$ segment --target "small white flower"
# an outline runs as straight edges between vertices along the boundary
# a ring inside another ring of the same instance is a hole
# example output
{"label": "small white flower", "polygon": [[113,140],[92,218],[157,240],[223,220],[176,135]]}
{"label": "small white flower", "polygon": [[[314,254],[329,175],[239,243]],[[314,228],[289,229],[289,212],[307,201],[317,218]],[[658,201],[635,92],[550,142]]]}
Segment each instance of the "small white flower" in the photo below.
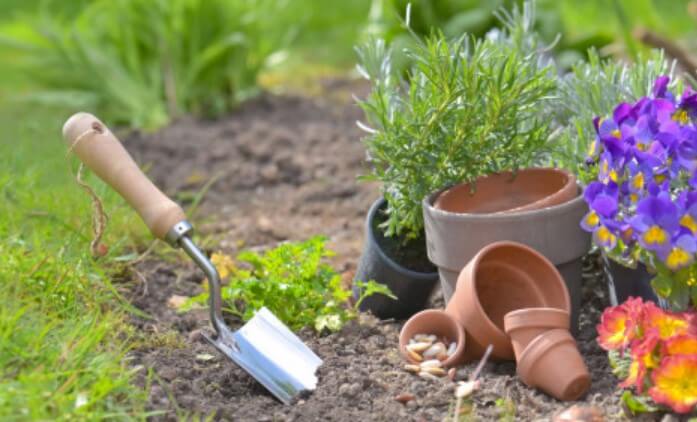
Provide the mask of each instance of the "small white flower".
{"label": "small white flower", "polygon": [[76,397],[75,403],[75,407],[76,409],[81,407],[87,404],[88,401],[86,393],[78,393]]}

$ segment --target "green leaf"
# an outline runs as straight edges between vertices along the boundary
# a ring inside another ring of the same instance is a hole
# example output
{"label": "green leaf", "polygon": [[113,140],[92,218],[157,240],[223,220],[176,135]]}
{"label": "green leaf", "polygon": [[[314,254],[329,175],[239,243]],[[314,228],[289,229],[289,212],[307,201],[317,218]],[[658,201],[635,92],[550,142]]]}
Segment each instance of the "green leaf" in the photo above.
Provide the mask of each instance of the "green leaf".
{"label": "green leaf", "polygon": [[629,412],[631,416],[635,416],[639,414],[644,413],[654,412],[658,410],[658,407],[652,404],[650,398],[645,396],[638,396],[634,395],[631,391],[627,390],[622,393],[621,400],[625,407]]}

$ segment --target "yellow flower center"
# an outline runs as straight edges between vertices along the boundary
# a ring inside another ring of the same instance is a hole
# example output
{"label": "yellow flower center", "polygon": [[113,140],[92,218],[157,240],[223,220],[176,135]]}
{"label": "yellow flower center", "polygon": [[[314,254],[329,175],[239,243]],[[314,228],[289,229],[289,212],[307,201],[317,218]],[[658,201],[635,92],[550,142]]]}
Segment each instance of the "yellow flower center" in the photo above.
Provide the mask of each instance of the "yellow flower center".
{"label": "yellow flower center", "polygon": [[632,179],[632,186],[635,190],[639,190],[643,188],[644,182],[644,178],[643,173],[637,173]]}
{"label": "yellow flower center", "polygon": [[697,232],[697,223],[691,215],[687,214],[686,214],[681,218],[680,223],[681,225],[689,229],[693,234]]}
{"label": "yellow flower center", "polygon": [[607,228],[603,226],[598,229],[596,234],[599,241],[604,244],[610,244],[614,243],[615,237]]}
{"label": "yellow flower center", "polygon": [[673,114],[672,118],[673,120],[678,122],[683,125],[689,122],[689,118],[688,114],[686,110],[678,110]]}
{"label": "yellow flower center", "polygon": [[644,143],[637,143],[636,146],[639,151],[646,151],[648,147],[648,145]]}
{"label": "yellow flower center", "polygon": [[619,129],[616,129],[611,132],[611,134],[612,136],[618,139],[622,138],[621,137],[621,133]]}
{"label": "yellow flower center", "polygon": [[631,202],[637,202],[638,200],[638,195],[636,193],[632,193],[631,192],[630,197]]}
{"label": "yellow flower center", "polygon": [[643,238],[645,242],[650,245],[661,245],[665,243],[667,239],[667,233],[662,229],[659,226],[653,225],[644,233]]}
{"label": "yellow flower center", "polygon": [[619,177],[616,171],[615,170],[611,170],[609,174],[610,179],[614,182],[617,182]]}
{"label": "yellow flower center", "polygon": [[657,174],[659,175],[655,175],[654,178],[655,182],[660,184],[661,183],[666,180],[666,175],[662,174]]}
{"label": "yellow flower center", "polygon": [[586,217],[586,224],[590,227],[596,227],[599,223],[599,219],[598,215],[594,212],[590,212]]}
{"label": "yellow flower center", "polygon": [[683,267],[691,262],[692,256],[688,252],[681,248],[676,247],[670,252],[666,259],[666,264],[670,269],[674,270]]}

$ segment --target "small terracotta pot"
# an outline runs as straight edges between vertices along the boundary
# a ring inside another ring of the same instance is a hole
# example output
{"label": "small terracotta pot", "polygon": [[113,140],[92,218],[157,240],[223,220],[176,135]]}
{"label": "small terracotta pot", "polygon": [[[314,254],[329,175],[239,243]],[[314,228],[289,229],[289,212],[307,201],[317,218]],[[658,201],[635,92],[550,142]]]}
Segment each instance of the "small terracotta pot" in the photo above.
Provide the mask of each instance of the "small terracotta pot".
{"label": "small terracotta pot", "polygon": [[465,362],[481,357],[489,344],[493,345],[492,357],[504,360],[511,360],[515,358],[510,339],[504,331],[504,316],[512,311],[525,308],[551,307],[570,311],[570,298],[565,284],[559,272],[550,261],[532,248],[516,242],[504,241],[493,243],[483,248],[465,267],[460,274],[455,293],[445,309],[465,328],[467,336],[467,345],[465,353]]}
{"label": "small terracotta pot", "polygon": [[589,389],[591,380],[588,369],[578,349],[575,341],[568,330],[554,329],[541,334],[532,341],[524,351],[518,361],[517,372],[523,382],[528,386],[537,388],[560,400],[571,401],[581,398]]}
{"label": "small terracotta pot", "polygon": [[551,308],[526,308],[507,313],[504,317],[504,326],[506,334],[510,336],[516,359],[519,359],[521,355],[529,343],[540,334],[552,329],[563,329],[568,330],[570,325],[570,317],[569,312],[561,309]]}
{"label": "small terracotta pot", "polygon": [[462,363],[462,360],[465,347],[465,334],[463,328],[459,325],[454,317],[442,310],[430,309],[419,312],[414,315],[406,322],[401,331],[399,336],[400,346],[400,351],[404,358],[410,362],[417,364],[418,362],[411,358],[407,352],[406,347],[411,339],[417,334],[434,334],[439,337],[444,337],[457,343],[456,351],[448,358],[442,362],[443,366],[448,367]]}
{"label": "small terracotta pot", "polygon": [[504,172],[493,174],[478,178],[474,184],[460,184],[446,190],[439,195],[434,204],[435,208],[454,213],[484,213],[517,212],[540,209],[564,203],[577,196],[576,177],[571,173],[564,170],[552,168],[529,168],[520,170],[516,173]]}

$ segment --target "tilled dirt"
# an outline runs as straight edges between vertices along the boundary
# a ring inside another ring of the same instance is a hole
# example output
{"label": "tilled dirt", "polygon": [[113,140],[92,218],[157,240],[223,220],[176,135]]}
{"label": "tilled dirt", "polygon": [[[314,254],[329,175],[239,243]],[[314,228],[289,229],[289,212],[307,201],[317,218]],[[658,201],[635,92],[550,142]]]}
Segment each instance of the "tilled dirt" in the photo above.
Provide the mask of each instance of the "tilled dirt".
{"label": "tilled dirt", "polygon": [[[267,248],[285,240],[301,240],[317,234],[326,234],[337,254],[333,262],[349,281],[360,253],[365,212],[379,193],[374,185],[358,183],[355,178],[363,172],[365,154],[355,122],[362,114],[349,100],[353,85],[334,84],[323,99],[267,95],[244,104],[235,114],[217,121],[182,120],[154,135],[133,134],[126,141],[127,148],[149,171],[156,183],[185,203],[205,192],[195,221],[201,233],[214,239],[214,248],[233,254],[241,248]],[[202,340],[200,330],[209,328],[205,309],[181,314],[167,307],[167,301],[174,295],[191,296],[201,292],[203,275],[184,259],[179,263],[154,258],[136,265],[129,293],[132,303],[153,318],[132,317],[135,326],[155,340],[130,353],[129,362],[140,369],[136,378],[138,386],[149,387],[149,410],[160,412],[153,419],[173,420],[197,415],[237,421],[442,421],[454,405],[452,381],[428,381],[404,372],[397,347],[399,321],[380,321],[366,314],[333,335],[318,336],[308,329],[298,333],[323,360],[317,390],[293,406],[282,406],[249,376]],[[482,387],[473,395],[474,413],[481,421],[509,417],[513,406],[517,420],[549,420],[553,414],[568,406],[524,386],[516,376],[514,363],[488,363],[482,374]],[[583,402],[599,406],[608,420],[619,416],[619,395],[605,355],[593,339],[600,312],[608,305],[602,276],[594,259],[587,259],[579,345],[593,376],[592,389]],[[415,399],[401,405],[394,396],[411,393]],[[473,363],[458,370],[463,378],[474,368]],[[241,323],[230,320],[233,329]]]}

